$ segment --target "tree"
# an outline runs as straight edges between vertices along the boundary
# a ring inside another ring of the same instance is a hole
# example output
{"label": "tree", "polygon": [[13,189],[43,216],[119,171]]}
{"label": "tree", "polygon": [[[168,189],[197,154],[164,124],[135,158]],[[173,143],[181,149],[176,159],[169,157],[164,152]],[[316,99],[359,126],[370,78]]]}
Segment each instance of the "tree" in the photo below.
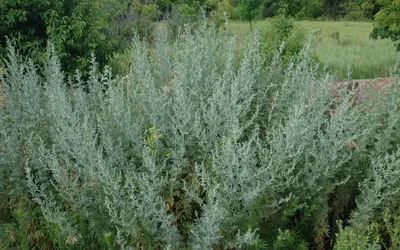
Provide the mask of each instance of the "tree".
{"label": "tree", "polygon": [[[44,59],[44,51],[48,42],[53,44],[61,60],[64,71],[74,73],[75,69],[87,69],[90,63],[87,59],[94,53],[100,65],[106,64],[109,57],[113,52],[122,51],[129,43],[132,37],[132,18],[128,18],[131,12],[131,0],[80,0],[70,1],[48,0],[2,0],[0,4],[0,48],[6,48],[7,37],[17,46],[20,51],[39,62]],[[5,51],[0,49],[0,55],[4,55]]]}
{"label": "tree", "polygon": [[111,45],[106,43],[107,39],[102,33],[103,28],[106,23],[101,14],[100,10],[97,6],[95,0],[80,0],[78,1],[52,1],[51,7],[46,14],[46,31],[50,42],[54,44],[55,48],[59,55],[65,70],[72,73],[76,68],[85,69],[90,65],[87,59],[94,52],[100,63],[105,63],[106,55],[110,50]]}
{"label": "tree", "polygon": [[[374,18],[374,28],[370,36],[375,39],[381,38],[382,39],[389,38],[395,43],[400,40],[400,0],[378,0],[378,4],[382,7],[381,8]],[[397,44],[397,50],[400,51],[400,41]]]}
{"label": "tree", "polygon": [[340,7],[340,3],[344,1],[336,0],[326,0],[326,6],[330,13],[328,14],[335,20],[336,20],[339,14]]}
{"label": "tree", "polygon": [[240,0],[238,3],[238,5],[239,17],[243,20],[249,21],[251,32],[253,29],[252,22],[257,15],[259,14],[259,10],[261,5],[263,1],[261,0]]}
{"label": "tree", "polygon": [[379,6],[376,0],[360,0],[358,1],[361,9],[365,16],[371,19],[373,19],[374,15],[379,11]]}
{"label": "tree", "polygon": [[33,58],[38,58],[37,54],[38,48],[44,48],[46,45],[47,36],[45,22],[45,15],[49,8],[49,4],[46,4],[46,0],[18,1],[4,0],[0,2],[0,55],[4,55],[6,52],[6,47],[7,39],[12,39],[18,44],[21,51],[22,52],[31,54]]}

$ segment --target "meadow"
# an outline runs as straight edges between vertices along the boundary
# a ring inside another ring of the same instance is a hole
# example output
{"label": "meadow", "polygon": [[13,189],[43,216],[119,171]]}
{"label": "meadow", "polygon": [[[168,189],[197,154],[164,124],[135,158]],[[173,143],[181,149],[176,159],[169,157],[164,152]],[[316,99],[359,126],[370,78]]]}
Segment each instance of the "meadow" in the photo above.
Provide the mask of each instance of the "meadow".
{"label": "meadow", "polygon": [[[321,63],[327,63],[332,73],[336,73],[338,78],[344,79],[348,77],[348,73],[350,69],[352,79],[388,77],[390,74],[390,69],[399,57],[399,53],[395,51],[394,45],[389,39],[381,40],[374,40],[369,37],[373,27],[373,22],[357,22],[339,21],[335,22],[327,21],[300,21],[295,23],[304,29],[308,37],[315,30],[320,30],[315,33],[314,40],[313,51]],[[248,23],[234,21],[229,23],[229,28],[233,34],[237,34],[241,40],[251,32]],[[270,22],[269,20],[255,22],[255,27],[261,30],[268,28]]]}

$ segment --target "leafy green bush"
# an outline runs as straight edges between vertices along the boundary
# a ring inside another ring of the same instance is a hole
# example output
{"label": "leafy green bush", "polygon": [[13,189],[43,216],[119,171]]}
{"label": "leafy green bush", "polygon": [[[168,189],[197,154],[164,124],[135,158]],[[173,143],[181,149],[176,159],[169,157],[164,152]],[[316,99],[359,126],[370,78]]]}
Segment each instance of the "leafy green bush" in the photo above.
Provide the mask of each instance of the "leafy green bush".
{"label": "leafy green bush", "polygon": [[275,242],[274,243],[274,249],[278,250],[285,249],[290,249],[307,250],[308,248],[307,243],[302,239],[298,239],[298,237],[295,232],[291,232],[288,230],[283,230],[285,231],[278,229],[279,233]]}
{"label": "leafy green bush", "polygon": [[[158,21],[161,15],[161,13],[157,5],[153,4],[141,4],[134,2],[131,10],[126,13],[132,15],[129,19],[131,26],[126,37],[130,39],[129,44],[133,38],[133,34],[135,33],[140,36],[147,41],[151,41],[153,38],[153,31],[156,26],[155,21]],[[129,46],[125,46],[121,49],[129,49]],[[117,52],[121,53],[126,51],[118,50]]]}
{"label": "leafy green bush", "polygon": [[[277,50],[282,49],[280,54],[285,65],[286,64],[299,53],[302,49],[306,40],[306,33],[304,29],[296,24],[293,18],[285,17],[284,14],[276,17],[271,20],[271,25],[262,31],[262,49],[269,63],[272,60]],[[281,47],[282,43],[285,46]]]}
{"label": "leafy green bush", "polygon": [[390,239],[390,243],[391,247],[395,249],[400,247],[400,216],[398,212],[390,209],[385,209],[383,212],[383,219],[385,224],[385,228],[388,233]]}
{"label": "leafy green bush", "polygon": [[367,17],[366,17],[364,13],[360,11],[350,11],[345,15],[343,16],[342,20],[345,21],[370,21],[372,20]]}
{"label": "leafy green bush", "polygon": [[189,5],[185,3],[181,4],[173,5],[171,13],[165,17],[167,21],[170,29],[176,37],[185,24],[192,24],[197,21],[197,17],[198,11],[194,7]]}
{"label": "leafy green bush", "polygon": [[213,11],[211,13],[211,17],[216,26],[219,27],[225,23],[226,21],[226,19],[232,18],[233,12],[233,7],[229,2],[228,0],[224,0],[220,2],[218,2],[217,8]]}
{"label": "leafy green bush", "polygon": [[311,0],[303,2],[306,4],[302,8],[296,15],[296,19],[303,20],[311,19],[312,20],[316,19],[318,17],[323,16],[326,10],[325,5],[324,7],[324,2],[317,0]]}
{"label": "leafy green bush", "polygon": [[400,51],[400,1],[391,1],[379,0],[377,5],[380,5],[379,11],[375,14],[374,19],[374,28],[370,36],[374,39],[381,39],[390,38],[394,43],[396,45],[397,51]]}
{"label": "leafy green bush", "polygon": [[[0,221],[6,233],[0,232],[1,247],[27,247],[66,249],[222,249],[266,248],[270,247],[327,248],[334,241],[335,229],[331,222],[341,220],[350,223],[342,232],[357,232],[364,225],[371,225],[381,208],[393,209],[398,200],[398,138],[396,134],[400,124],[398,113],[400,82],[396,79],[384,105],[369,108],[368,113],[362,105],[353,108],[349,100],[355,92],[336,91],[341,98],[333,100],[330,83],[333,77],[319,74],[319,67],[310,57],[309,44],[302,49],[292,63],[283,69],[278,53],[266,67],[259,36],[249,37],[242,55],[235,54],[235,40],[226,33],[218,33],[204,24],[197,30],[186,29],[171,45],[165,32],[158,34],[151,49],[147,43],[135,38],[129,75],[115,80],[107,67],[101,74],[93,58],[88,80],[83,80],[79,73],[67,81],[53,47],[48,49],[45,67],[40,75],[33,63],[22,58],[10,46],[4,79],[5,108],[0,111]],[[3,238],[18,233],[21,237],[8,241]],[[340,232],[338,239],[345,241],[348,234]],[[352,204],[357,196],[357,208]],[[396,230],[390,229],[391,235],[396,235]]]}

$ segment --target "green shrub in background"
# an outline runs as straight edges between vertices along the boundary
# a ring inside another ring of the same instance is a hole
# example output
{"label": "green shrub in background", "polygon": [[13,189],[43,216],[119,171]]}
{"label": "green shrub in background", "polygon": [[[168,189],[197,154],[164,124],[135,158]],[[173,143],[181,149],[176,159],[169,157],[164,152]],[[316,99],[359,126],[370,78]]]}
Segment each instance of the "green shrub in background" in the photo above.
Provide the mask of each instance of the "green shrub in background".
{"label": "green shrub in background", "polygon": [[198,19],[198,17],[199,11],[193,6],[191,6],[185,3],[173,5],[171,13],[168,13],[166,17],[167,22],[170,29],[174,35],[175,36],[179,35],[180,30],[183,26],[187,24],[191,24],[195,23]]}
{"label": "green shrub in background", "polygon": [[[235,52],[235,39],[224,33],[218,33],[204,24],[197,30],[186,29],[171,45],[165,31],[157,34],[151,51],[148,44],[136,38],[133,45],[131,66],[128,76],[115,80],[107,67],[100,73],[95,60],[91,59],[91,67],[87,81],[78,72],[68,85],[53,46],[48,49],[45,67],[40,75],[33,63],[22,58],[10,46],[4,80],[5,107],[0,112],[0,247],[75,249],[245,249],[330,248],[336,241],[338,246],[348,246],[358,237],[370,246],[376,239],[370,232],[378,220],[387,220],[377,234],[396,237],[398,230],[395,224],[379,211],[394,211],[399,200],[397,191],[399,184],[397,131],[400,123],[398,115],[400,83],[396,78],[386,102],[365,112],[363,105],[353,108],[350,101],[333,102],[330,92],[332,76],[319,74],[319,66],[309,56],[309,44],[304,47],[287,67],[282,67],[280,54],[276,54],[267,66],[258,35],[251,35],[240,57]],[[335,228],[339,219],[350,224],[339,232]],[[337,90],[344,101],[355,94]]]}
{"label": "green shrub in background", "polygon": [[324,2],[317,0],[308,0],[310,1],[305,1],[305,6],[303,6],[299,12],[295,15],[297,20],[305,20],[309,19],[313,20],[321,16],[323,16],[326,10],[325,5],[324,7]]}
{"label": "green shrub in background", "polygon": [[[301,27],[296,24],[293,18],[287,17],[283,13],[278,16],[272,19],[270,25],[265,28],[262,32],[262,50],[264,53],[268,62],[272,60],[277,50],[282,49],[281,54],[280,54],[285,65],[289,63],[290,59],[295,57],[302,49],[306,40],[306,31]],[[283,47],[280,46],[283,44]]]}
{"label": "green shrub in background", "polygon": [[131,46],[126,49],[120,53],[114,53],[110,59],[109,60],[109,65],[114,76],[124,76],[128,74],[130,70],[131,66],[131,59],[133,47]]}
{"label": "green shrub in background", "polygon": [[218,2],[217,8],[213,11],[211,13],[211,18],[217,27],[219,27],[223,25],[226,21],[227,19],[231,19],[233,15],[234,10],[233,7],[228,0],[224,0],[220,2]]}
{"label": "green shrub in background", "polygon": [[370,35],[374,39],[381,39],[390,38],[396,46],[398,52],[400,49],[400,2],[395,0],[396,1],[391,1],[379,0],[378,5],[380,6],[379,11],[375,14],[374,19],[374,28]]}
{"label": "green shrub in background", "polygon": [[[136,34],[141,36],[144,40],[151,41],[153,38],[153,31],[156,27],[155,22],[159,20],[161,16],[161,12],[158,5],[150,3],[151,4],[141,4],[137,1],[133,1],[132,8],[130,11],[129,8],[127,12],[128,18],[130,14],[129,21],[131,25],[130,30],[127,31],[127,37],[122,40],[126,41],[126,38],[130,39],[127,41],[129,45],[121,48],[126,49],[130,47],[131,42],[133,38],[132,34],[136,33]],[[120,52],[123,50],[116,50],[116,52]]]}
{"label": "green shrub in background", "polygon": [[354,10],[350,11],[345,15],[343,17],[341,20],[346,21],[357,21],[362,22],[371,21],[371,19],[365,16],[365,14],[361,11],[357,11]]}

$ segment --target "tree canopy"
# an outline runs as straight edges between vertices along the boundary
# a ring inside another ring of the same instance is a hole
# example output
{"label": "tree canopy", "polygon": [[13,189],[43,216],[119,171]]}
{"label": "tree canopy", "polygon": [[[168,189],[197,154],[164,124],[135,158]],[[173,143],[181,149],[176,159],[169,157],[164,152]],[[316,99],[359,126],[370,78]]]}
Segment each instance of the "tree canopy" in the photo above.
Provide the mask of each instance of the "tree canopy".
{"label": "tree canopy", "polygon": [[390,38],[393,42],[397,42],[397,50],[400,50],[400,42],[398,42],[400,39],[400,0],[378,0],[378,2],[381,7],[379,11],[375,16],[375,20],[374,29],[371,35],[374,39],[380,38],[384,39],[385,38]]}
{"label": "tree canopy", "polygon": [[238,4],[238,8],[239,16],[244,20],[246,20],[250,22],[250,27],[252,31],[252,21],[258,14],[262,0],[240,0]]}

